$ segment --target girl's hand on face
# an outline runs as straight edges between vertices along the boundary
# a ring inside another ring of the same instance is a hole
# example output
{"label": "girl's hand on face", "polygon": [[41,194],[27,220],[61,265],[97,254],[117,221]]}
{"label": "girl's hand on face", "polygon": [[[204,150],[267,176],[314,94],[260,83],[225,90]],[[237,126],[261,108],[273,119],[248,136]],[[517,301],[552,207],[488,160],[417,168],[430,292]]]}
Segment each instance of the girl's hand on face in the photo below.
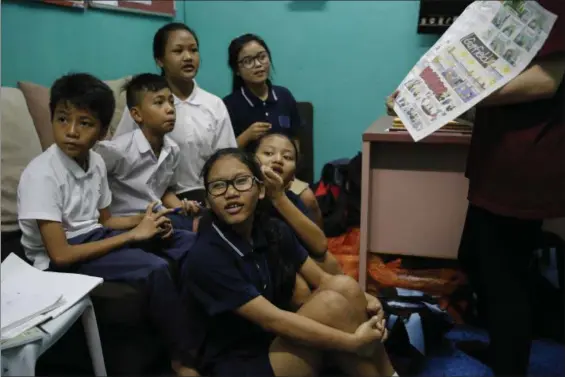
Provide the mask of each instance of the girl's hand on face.
{"label": "girl's hand on face", "polygon": [[269,167],[265,165],[260,166],[264,176],[264,182],[267,194],[271,200],[276,199],[283,195],[285,191],[284,182],[281,176],[275,172]]}

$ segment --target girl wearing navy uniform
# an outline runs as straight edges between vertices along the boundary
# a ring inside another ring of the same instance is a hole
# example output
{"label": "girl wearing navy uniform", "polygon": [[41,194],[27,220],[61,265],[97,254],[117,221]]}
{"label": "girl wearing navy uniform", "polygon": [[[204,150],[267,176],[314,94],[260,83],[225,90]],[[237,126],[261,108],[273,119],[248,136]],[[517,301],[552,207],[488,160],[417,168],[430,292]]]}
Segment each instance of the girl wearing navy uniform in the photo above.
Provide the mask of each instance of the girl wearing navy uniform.
{"label": "girl wearing navy uniform", "polygon": [[303,197],[314,196],[313,192],[308,188],[303,195],[298,196],[289,189],[294,178],[298,161],[298,150],[296,144],[286,135],[279,133],[268,133],[259,139],[256,146],[255,155],[262,165],[269,168],[265,172],[265,181],[266,191],[274,210],[274,214],[282,218],[292,229],[308,251],[310,256],[327,272],[331,274],[343,273],[338,262],[327,250],[327,239],[321,228],[313,220],[322,216],[316,202],[315,213],[304,204]]}
{"label": "girl wearing navy uniform", "polygon": [[251,151],[256,140],[270,130],[283,133],[297,140],[301,122],[296,102],[290,91],[285,87],[273,85],[270,79],[271,63],[271,52],[262,38],[252,34],[245,34],[231,41],[228,50],[228,63],[232,73],[232,93],[223,98],[231,119],[238,145]]}
{"label": "girl wearing navy uniform", "polygon": [[[331,276],[321,270],[308,256],[289,228],[280,220],[266,216],[261,207],[265,192],[263,173],[255,158],[239,149],[231,148],[218,151],[206,162],[203,172],[207,203],[210,209],[200,221],[197,239],[185,261],[183,275],[183,297],[186,301],[193,329],[192,340],[199,342],[198,355],[194,368],[201,374],[213,376],[289,376],[313,375],[320,370],[323,355],[329,353],[344,371],[352,375],[389,376],[394,373],[381,342],[386,336],[382,309],[377,299],[365,295],[354,280],[345,276]],[[297,313],[286,310],[291,300],[295,277],[299,271],[316,291]]]}

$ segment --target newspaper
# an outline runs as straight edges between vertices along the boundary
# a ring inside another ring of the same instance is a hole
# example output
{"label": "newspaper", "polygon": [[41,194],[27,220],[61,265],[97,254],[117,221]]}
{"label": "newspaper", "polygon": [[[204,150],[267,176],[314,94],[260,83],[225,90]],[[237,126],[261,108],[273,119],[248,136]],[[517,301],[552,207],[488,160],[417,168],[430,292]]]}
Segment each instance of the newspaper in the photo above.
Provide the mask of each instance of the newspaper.
{"label": "newspaper", "polygon": [[471,3],[444,34],[417,63],[398,87],[398,95],[395,100],[394,110],[414,140],[418,141],[431,134],[473,107],[479,102],[514,78],[529,65],[546,40],[557,18],[553,13],[547,11],[535,1],[514,0],[498,1],[479,0]]}

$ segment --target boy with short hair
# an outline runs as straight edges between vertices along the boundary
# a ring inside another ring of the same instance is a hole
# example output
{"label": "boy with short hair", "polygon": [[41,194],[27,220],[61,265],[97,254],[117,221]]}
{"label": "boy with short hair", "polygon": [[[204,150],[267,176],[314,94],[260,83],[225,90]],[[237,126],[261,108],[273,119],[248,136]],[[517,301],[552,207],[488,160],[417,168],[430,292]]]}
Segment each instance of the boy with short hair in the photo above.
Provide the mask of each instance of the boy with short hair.
{"label": "boy with short hair", "polygon": [[106,163],[110,188],[114,199],[110,208],[111,213],[118,216],[140,216],[144,211],[147,203],[155,201],[160,202],[159,207],[173,208],[175,213],[170,213],[166,216],[171,220],[174,228],[193,231],[193,218],[189,214],[197,211],[197,205],[193,202],[179,200],[175,193],[176,178],[175,173],[179,164],[180,156],[179,146],[167,135],[173,130],[176,121],[173,95],[165,78],[156,74],[144,73],[133,77],[125,86],[127,105],[132,117],[139,126],[136,130],[119,136],[112,140],[106,140],[99,143],[96,149]]}
{"label": "boy with short hair", "polygon": [[[88,74],[78,73],[64,76],[55,81],[51,89],[50,107],[55,144],[31,161],[22,174],[18,189],[18,220],[23,233],[22,242],[26,255],[37,268],[97,276],[109,281],[143,283],[147,287],[149,315],[169,346],[175,363],[187,364],[190,357],[190,347],[186,320],[177,289],[164,259],[144,249],[143,242],[158,238],[172,238],[172,228],[169,221],[165,216],[169,210],[154,211],[155,203],[149,204],[143,216],[131,217],[111,217],[109,209],[112,198],[107,181],[105,164],[101,156],[90,149],[106,134],[115,108],[115,101],[111,89],[100,80]],[[192,245],[193,235],[189,232],[175,232],[178,239],[166,250],[168,254],[184,255]]]}

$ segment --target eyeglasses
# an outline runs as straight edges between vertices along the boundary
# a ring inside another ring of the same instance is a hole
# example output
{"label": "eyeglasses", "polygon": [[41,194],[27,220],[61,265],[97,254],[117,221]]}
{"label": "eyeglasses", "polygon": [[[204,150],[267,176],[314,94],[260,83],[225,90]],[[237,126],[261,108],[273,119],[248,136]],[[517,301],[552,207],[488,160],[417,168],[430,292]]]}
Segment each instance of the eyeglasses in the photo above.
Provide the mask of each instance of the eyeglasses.
{"label": "eyeglasses", "polygon": [[257,61],[261,64],[267,64],[269,61],[269,56],[267,52],[263,51],[254,56],[249,56],[245,57],[238,61],[239,64],[244,68],[249,69],[255,67]]}
{"label": "eyeglasses", "polygon": [[216,197],[223,195],[227,192],[228,188],[230,185],[235,188],[238,192],[242,192],[249,191],[252,187],[254,183],[259,181],[256,177],[249,175],[240,176],[230,180],[219,180],[213,181],[208,183],[206,189],[211,196]]}

